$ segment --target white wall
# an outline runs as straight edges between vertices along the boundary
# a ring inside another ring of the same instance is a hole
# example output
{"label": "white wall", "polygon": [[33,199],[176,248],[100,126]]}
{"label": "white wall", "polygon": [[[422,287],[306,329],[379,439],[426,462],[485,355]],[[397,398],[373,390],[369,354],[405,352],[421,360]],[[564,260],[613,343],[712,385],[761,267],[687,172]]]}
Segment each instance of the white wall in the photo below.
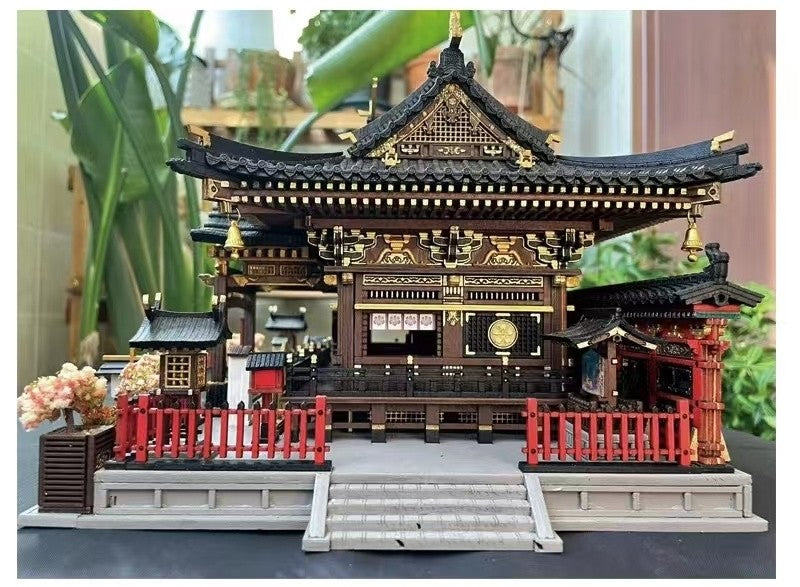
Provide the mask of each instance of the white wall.
{"label": "white wall", "polygon": [[594,156],[628,154],[632,152],[632,15],[630,11],[565,11],[564,27],[575,26],[575,32],[572,40],[562,57],[562,64],[575,72],[563,69],[560,73],[564,97],[560,152],[566,155]]}

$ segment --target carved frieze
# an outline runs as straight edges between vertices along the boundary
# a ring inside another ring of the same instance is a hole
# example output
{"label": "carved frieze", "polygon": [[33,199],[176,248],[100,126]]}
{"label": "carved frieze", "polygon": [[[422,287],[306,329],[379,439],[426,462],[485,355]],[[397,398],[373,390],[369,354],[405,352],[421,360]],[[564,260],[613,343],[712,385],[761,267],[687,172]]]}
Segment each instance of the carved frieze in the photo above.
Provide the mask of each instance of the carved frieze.
{"label": "carved frieze", "polygon": [[471,264],[473,252],[480,248],[483,242],[483,234],[475,233],[471,230],[461,230],[456,226],[451,226],[445,235],[442,230],[434,230],[429,233],[419,233],[419,245],[423,248],[428,250],[432,262],[436,264],[442,264],[447,268],[453,268],[458,266]]}
{"label": "carved frieze", "polygon": [[375,232],[363,231],[356,229],[344,230],[341,226],[337,226],[332,229],[325,229],[308,231],[308,240],[311,245],[318,248],[320,258],[340,266],[347,266],[364,262],[366,250],[375,246],[377,238]]}
{"label": "carved frieze", "polygon": [[464,286],[481,287],[543,287],[543,277],[539,276],[520,277],[514,276],[464,276]]}
{"label": "carved frieze", "polygon": [[412,265],[417,264],[414,254],[409,248],[409,244],[413,237],[410,235],[384,235],[383,239],[387,246],[379,255],[376,264],[399,265]]}
{"label": "carved frieze", "polygon": [[443,283],[443,276],[439,275],[364,275],[363,280],[363,284],[376,286],[393,285],[405,286],[409,285],[420,286],[441,286]]}

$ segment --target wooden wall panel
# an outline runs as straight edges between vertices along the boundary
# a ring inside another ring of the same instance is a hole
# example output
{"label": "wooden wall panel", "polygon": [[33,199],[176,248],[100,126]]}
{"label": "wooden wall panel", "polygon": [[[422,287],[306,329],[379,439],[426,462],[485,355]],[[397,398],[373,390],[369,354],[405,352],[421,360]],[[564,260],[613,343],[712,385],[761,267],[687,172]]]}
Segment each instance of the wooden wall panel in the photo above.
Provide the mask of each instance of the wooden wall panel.
{"label": "wooden wall panel", "polygon": [[[736,130],[735,144],[747,142],[751,150],[744,160],[761,162],[765,168],[756,177],[723,186],[721,205],[707,208],[699,225],[704,242],[719,242],[731,255],[730,278],[736,281],[757,281],[775,287],[775,15],[772,11],[635,11],[633,29],[634,151],[657,150],[704,140],[732,129]],[[658,228],[677,234],[680,243],[686,228],[686,222],[675,220]]]}

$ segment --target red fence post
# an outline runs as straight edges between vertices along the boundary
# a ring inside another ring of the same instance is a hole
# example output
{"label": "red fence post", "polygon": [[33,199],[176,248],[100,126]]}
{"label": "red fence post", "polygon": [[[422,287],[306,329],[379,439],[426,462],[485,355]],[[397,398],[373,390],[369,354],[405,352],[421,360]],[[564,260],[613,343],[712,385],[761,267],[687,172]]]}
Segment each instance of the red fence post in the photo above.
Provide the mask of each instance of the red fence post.
{"label": "red fence post", "polygon": [[202,457],[207,460],[211,458],[211,451],[213,435],[213,410],[207,402],[204,414],[203,437]]}
{"label": "red fence post", "polygon": [[149,402],[150,398],[148,394],[139,394],[138,399],[136,426],[136,455],[135,459],[137,463],[142,463],[147,462],[148,450],[148,435],[149,429],[148,425],[149,413]]}
{"label": "red fence post", "polygon": [[538,401],[534,398],[527,398],[526,403],[526,414],[527,418],[526,435],[526,461],[528,465],[538,465]]}
{"label": "red fence post", "polygon": [[690,466],[691,462],[690,445],[690,432],[689,409],[689,403],[687,399],[678,400],[679,430],[679,437],[678,441],[679,447],[679,462],[681,466]]}
{"label": "red fence post", "polygon": [[314,411],[315,416],[314,431],[314,463],[321,466],[325,460],[325,451],[326,447],[325,436],[325,427],[327,407],[326,396],[316,396]]}
{"label": "red fence post", "polygon": [[129,403],[127,394],[119,394],[117,397],[117,412],[116,435],[115,457],[117,461],[124,461],[126,457],[128,449],[128,431]]}

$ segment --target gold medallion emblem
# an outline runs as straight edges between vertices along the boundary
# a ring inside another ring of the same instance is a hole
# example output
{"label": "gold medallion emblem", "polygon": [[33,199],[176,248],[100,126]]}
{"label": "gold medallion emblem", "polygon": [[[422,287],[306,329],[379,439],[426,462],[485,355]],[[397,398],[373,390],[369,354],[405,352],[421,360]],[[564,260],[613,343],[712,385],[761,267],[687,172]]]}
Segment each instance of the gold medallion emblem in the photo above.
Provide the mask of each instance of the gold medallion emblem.
{"label": "gold medallion emblem", "polygon": [[518,331],[516,326],[510,321],[506,319],[498,319],[490,325],[487,332],[489,340],[493,346],[499,349],[507,349],[512,347],[516,342],[518,338]]}

